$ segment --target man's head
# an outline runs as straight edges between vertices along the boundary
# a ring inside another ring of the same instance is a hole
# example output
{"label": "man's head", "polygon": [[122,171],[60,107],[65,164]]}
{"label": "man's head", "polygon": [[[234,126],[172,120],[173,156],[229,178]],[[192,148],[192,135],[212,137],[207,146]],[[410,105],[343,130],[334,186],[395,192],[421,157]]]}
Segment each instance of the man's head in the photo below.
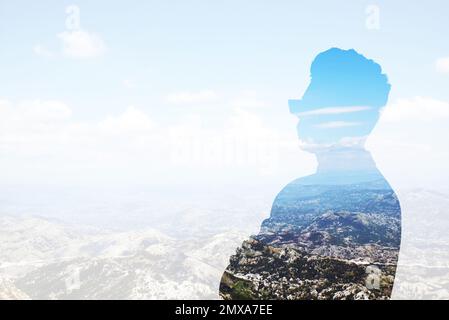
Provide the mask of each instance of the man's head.
{"label": "man's head", "polygon": [[299,117],[298,133],[301,140],[310,145],[327,146],[332,146],[364,140],[373,129],[379,117],[379,110],[387,103],[390,87],[387,77],[382,71],[380,65],[353,50],[344,50],[333,48],[319,54],[312,63],[311,70],[311,82],[301,100],[289,100],[290,111]]}

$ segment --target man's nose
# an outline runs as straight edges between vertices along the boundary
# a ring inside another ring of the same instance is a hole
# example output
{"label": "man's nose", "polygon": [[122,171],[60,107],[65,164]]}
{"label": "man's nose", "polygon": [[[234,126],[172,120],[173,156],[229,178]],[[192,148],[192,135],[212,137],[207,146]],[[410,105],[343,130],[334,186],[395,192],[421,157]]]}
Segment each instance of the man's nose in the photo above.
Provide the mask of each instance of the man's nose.
{"label": "man's nose", "polygon": [[300,113],[300,106],[301,100],[288,100],[288,103],[290,111],[292,114],[296,114]]}

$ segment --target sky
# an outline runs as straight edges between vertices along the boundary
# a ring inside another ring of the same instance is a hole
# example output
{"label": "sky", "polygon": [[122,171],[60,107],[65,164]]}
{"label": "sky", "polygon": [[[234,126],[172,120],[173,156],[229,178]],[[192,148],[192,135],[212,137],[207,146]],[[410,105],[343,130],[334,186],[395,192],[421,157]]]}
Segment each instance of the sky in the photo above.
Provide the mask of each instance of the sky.
{"label": "sky", "polygon": [[447,146],[449,111],[449,44],[447,40],[449,4],[445,1],[243,1],[10,1],[0,0],[0,178],[3,184],[167,184],[206,185],[212,183],[228,185],[239,179],[241,186],[249,181],[270,184],[276,189],[299,176],[312,173],[317,165],[314,156],[298,148],[295,117],[289,113],[288,99],[300,99],[308,85],[311,63],[317,54],[332,47],[355,50],[380,64],[391,85],[390,100],[378,124],[367,143],[381,169],[394,186],[447,186],[449,156]]}

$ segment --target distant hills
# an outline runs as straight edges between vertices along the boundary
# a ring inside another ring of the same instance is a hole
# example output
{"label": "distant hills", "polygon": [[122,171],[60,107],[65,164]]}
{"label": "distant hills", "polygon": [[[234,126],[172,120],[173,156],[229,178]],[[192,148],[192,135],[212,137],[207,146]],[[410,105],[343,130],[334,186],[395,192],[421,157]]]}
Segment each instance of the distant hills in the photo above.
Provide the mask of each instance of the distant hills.
{"label": "distant hills", "polygon": [[231,231],[214,235],[180,240],[166,235],[154,229],[147,229],[120,232],[69,226],[57,221],[36,217],[24,217],[0,216],[0,299],[213,299],[217,298],[218,281],[227,262],[229,255],[244,237],[242,233]]}

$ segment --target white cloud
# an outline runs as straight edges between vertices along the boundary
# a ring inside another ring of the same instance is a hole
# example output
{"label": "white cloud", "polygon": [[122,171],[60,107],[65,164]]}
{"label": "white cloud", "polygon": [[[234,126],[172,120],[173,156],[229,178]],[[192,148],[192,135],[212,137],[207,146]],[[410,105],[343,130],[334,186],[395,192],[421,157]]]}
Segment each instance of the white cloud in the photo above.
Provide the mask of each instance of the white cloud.
{"label": "white cloud", "polygon": [[265,101],[259,98],[256,92],[250,91],[248,91],[243,93],[234,99],[231,100],[229,104],[233,107],[236,108],[261,108],[266,107],[269,105]]}
{"label": "white cloud", "polygon": [[388,105],[382,112],[382,121],[389,122],[402,122],[409,121],[431,122],[445,120],[449,119],[449,103],[431,98],[421,97],[416,97],[411,99],[400,99],[397,101]]}
{"label": "white cloud", "polygon": [[154,123],[145,112],[142,111],[133,106],[130,106],[121,114],[117,116],[109,116],[98,124],[99,130],[103,133],[115,135],[130,134],[143,134],[148,133],[155,128]]}
{"label": "white cloud", "polygon": [[419,97],[400,99],[388,105],[383,111],[378,124],[367,141],[367,147],[373,152],[376,162],[394,186],[401,186],[408,187],[412,186],[427,187],[431,189],[443,186],[447,188],[449,177],[449,152],[447,147],[449,136],[449,103],[431,98]]}
{"label": "white cloud", "polygon": [[55,53],[54,53],[48,49],[44,46],[40,44],[35,44],[37,45],[33,46],[33,51],[36,55],[44,57],[50,58],[55,56]]}
{"label": "white cloud", "polygon": [[29,122],[38,123],[46,123],[68,119],[71,115],[72,111],[66,104],[61,101],[55,100],[44,100],[37,99],[33,100],[25,100],[20,102],[16,105],[13,105],[10,101],[4,100],[0,100],[0,120],[5,127],[16,122],[21,122],[29,124]]}
{"label": "white cloud", "polygon": [[[10,168],[0,172],[0,180],[8,181],[27,180],[40,182],[48,178],[70,183],[74,181],[101,183],[112,181],[156,183],[183,182],[194,185],[206,181],[224,181],[232,183],[236,179],[246,182],[270,177],[282,184],[304,174],[309,174],[315,166],[315,160],[313,156],[301,150],[295,130],[297,119],[286,112],[274,117],[270,110],[276,112],[277,106],[268,103],[265,112],[257,112],[251,108],[252,103],[237,107],[232,103],[243,97],[261,100],[247,92],[215,100],[211,104],[222,108],[211,108],[189,109],[169,117],[155,113],[156,118],[138,106],[130,106],[120,111],[104,115],[98,119],[78,120],[78,116],[72,117],[70,108],[61,102],[38,100],[19,102],[4,100],[0,102],[0,166]],[[218,95],[212,90],[213,94],[197,95],[211,99]],[[33,113],[25,110],[36,109]],[[24,104],[28,108],[18,108]]]}
{"label": "white cloud", "polygon": [[364,111],[372,109],[371,108],[367,106],[351,106],[349,107],[332,107],[316,109],[314,110],[297,113],[298,116],[303,116],[322,115],[326,115],[341,114],[359,112]]}
{"label": "white cloud", "polygon": [[437,60],[435,64],[436,70],[441,73],[449,73],[449,57],[446,57],[438,59]]}
{"label": "white cloud", "polygon": [[316,125],[316,127],[326,129],[340,128],[349,127],[359,126],[362,123],[356,122],[338,121],[333,121],[331,122],[326,122]]}
{"label": "white cloud", "polygon": [[[0,102],[0,151],[4,160],[8,160],[13,161],[14,167],[18,157],[38,157],[43,154],[47,154],[54,146],[60,143],[65,139],[66,133],[63,129],[68,126],[71,115],[71,110],[64,102],[53,100],[28,100],[17,103],[13,103],[9,101],[5,101]],[[29,161],[26,165],[33,165],[35,161]]]}
{"label": "white cloud", "polygon": [[170,103],[177,104],[183,104],[202,103],[214,101],[218,98],[218,94],[211,90],[201,90],[203,91],[193,92],[186,91],[182,92],[178,92],[170,94],[166,97],[166,101]]}
{"label": "white cloud", "polygon": [[[0,166],[9,169],[0,171],[1,178],[16,181],[35,176],[39,179],[78,179],[103,181],[109,179],[128,179],[134,181],[166,182],[170,179],[215,179],[219,176],[229,179],[243,179],[247,175],[253,177],[261,172],[268,173],[286,181],[302,175],[303,168],[313,169],[314,159],[297,148],[297,138],[295,134],[295,117],[280,114],[282,121],[271,123],[269,117],[263,118],[264,114],[239,108],[227,110],[219,120],[211,121],[207,114],[199,113],[195,116],[189,112],[190,122],[187,115],[174,118],[155,119],[143,109],[131,106],[114,115],[106,116],[96,121],[80,121],[71,116],[72,111],[63,101],[35,100],[16,102],[0,99]],[[439,182],[447,184],[449,177],[449,152],[447,148],[449,133],[449,103],[429,98],[417,97],[397,101],[389,105],[383,112],[378,125],[368,140],[368,145],[380,169],[396,187],[400,182],[408,186],[429,185]],[[174,163],[171,158],[176,148],[187,157],[186,162]],[[364,137],[341,142],[349,146],[360,145]]]}
{"label": "white cloud", "polygon": [[18,105],[18,109],[23,113],[25,117],[33,119],[38,119],[42,121],[50,121],[67,119],[71,116],[72,112],[71,110],[64,102],[56,100],[43,100],[38,99],[34,100],[29,100],[22,102]]}
{"label": "white cloud", "polygon": [[128,89],[133,89],[137,87],[136,83],[133,80],[129,79],[124,79],[122,82],[123,86]]}
{"label": "white cloud", "polygon": [[135,177],[139,174],[152,174],[159,167],[163,156],[161,151],[167,143],[167,135],[163,136],[163,128],[158,128],[145,112],[135,107],[129,107],[119,114],[112,116],[108,116],[98,121],[78,121],[73,118],[71,109],[61,101],[34,100],[22,101],[16,103],[3,99],[0,103],[0,166],[8,169],[0,173],[2,177],[10,175],[20,180],[25,179],[66,179],[97,179],[101,176],[108,178],[125,178],[129,174]]}
{"label": "white cloud", "polygon": [[[243,175],[255,172],[262,175],[277,175],[282,170],[288,170],[288,162],[297,163],[298,159],[297,155],[301,156],[296,135],[294,133],[294,123],[292,123],[293,130],[288,135],[267,124],[259,114],[240,108],[229,109],[226,116],[222,117],[220,123],[210,123],[200,114],[195,117],[190,116],[190,121],[170,128],[170,134],[173,146],[171,160],[174,165],[191,169],[195,168],[201,170],[200,178],[204,177],[203,169],[218,168],[221,173],[212,172],[210,177],[224,175],[228,178],[238,176],[236,172]],[[304,163],[305,168],[311,163]],[[293,174],[295,170],[288,174]],[[237,179],[242,179],[241,175]]]}
{"label": "white cloud", "polygon": [[75,30],[73,31],[65,31],[58,34],[58,38],[62,41],[62,51],[65,56],[72,58],[77,58],[81,59],[86,58],[92,58],[100,56],[104,54],[106,50],[106,46],[104,42],[100,36],[94,33],[89,32],[84,30]]}
{"label": "white cloud", "polygon": [[[230,179],[234,175],[260,175],[278,173],[288,167],[278,165],[286,161],[297,162],[296,154],[300,154],[294,132],[294,118],[292,117],[291,131],[289,136],[282,136],[277,130],[266,123],[258,114],[241,109],[230,109],[228,114],[218,122],[206,121],[203,114],[187,115],[173,119],[160,119],[156,122],[145,110],[131,106],[114,115],[109,115],[97,121],[81,121],[73,118],[71,109],[61,101],[36,100],[16,102],[0,99],[0,166],[10,168],[0,173],[4,179],[82,179],[101,181],[109,179],[122,179],[129,181],[166,182],[168,177],[188,179]],[[285,174],[289,176],[293,173],[286,170]]]}

